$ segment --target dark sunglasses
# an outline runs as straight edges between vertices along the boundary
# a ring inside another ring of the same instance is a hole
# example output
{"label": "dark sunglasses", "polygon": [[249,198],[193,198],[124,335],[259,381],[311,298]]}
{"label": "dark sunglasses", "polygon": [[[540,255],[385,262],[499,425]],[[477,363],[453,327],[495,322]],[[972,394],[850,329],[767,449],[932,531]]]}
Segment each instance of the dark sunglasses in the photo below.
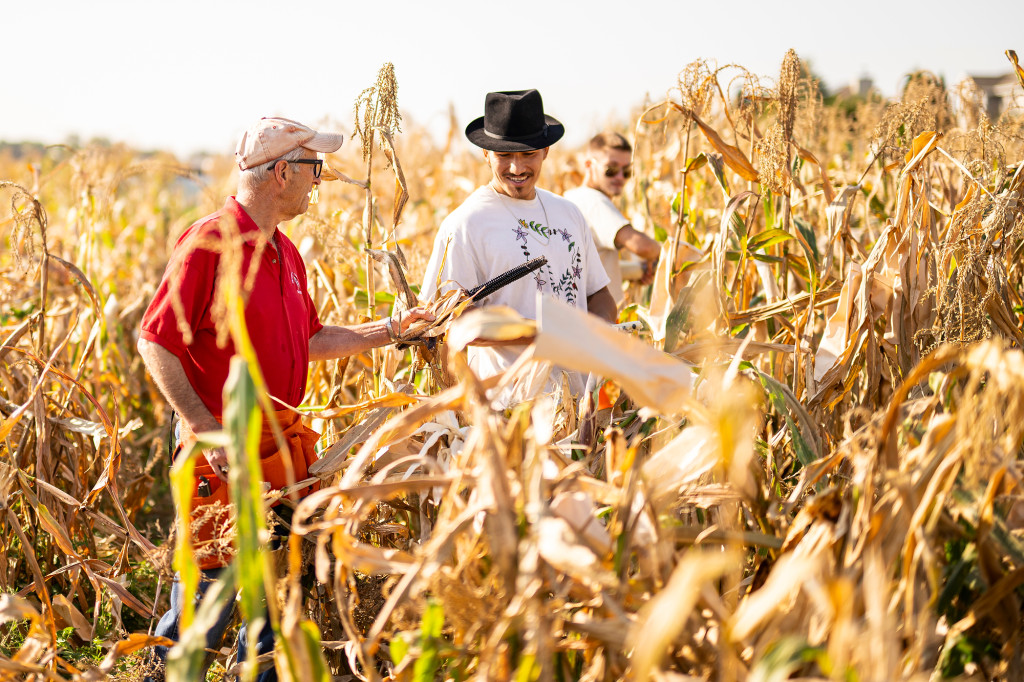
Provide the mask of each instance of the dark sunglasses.
{"label": "dark sunglasses", "polygon": [[612,178],[617,176],[621,172],[626,180],[632,177],[633,172],[631,167],[627,166],[622,168],[616,167],[606,167],[605,172],[606,177]]}
{"label": "dark sunglasses", "polygon": [[[323,159],[300,159],[298,160],[286,160],[287,163],[309,164],[313,165],[313,172],[314,178],[320,178],[323,165]],[[277,162],[283,159],[278,159],[270,163],[271,168],[275,167]]]}

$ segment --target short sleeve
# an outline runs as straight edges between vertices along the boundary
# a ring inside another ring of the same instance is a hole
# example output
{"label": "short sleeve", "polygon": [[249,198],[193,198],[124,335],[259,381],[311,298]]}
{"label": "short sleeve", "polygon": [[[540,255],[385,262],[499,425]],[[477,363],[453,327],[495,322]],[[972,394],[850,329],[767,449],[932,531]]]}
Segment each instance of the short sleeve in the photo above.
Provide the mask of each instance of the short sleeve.
{"label": "short sleeve", "polygon": [[421,288],[420,299],[425,302],[430,300],[437,291],[445,292],[455,288],[470,289],[483,282],[482,273],[477,261],[475,250],[466,237],[467,230],[454,227],[447,219],[442,224],[435,239],[431,255],[426,268]]}
{"label": "short sleeve", "polygon": [[593,233],[598,249],[615,250],[615,239],[618,233],[629,221],[608,197],[598,190],[582,187],[567,192],[565,197],[576,203]]}
{"label": "short sleeve", "polygon": [[168,265],[157,291],[144,316],[141,327],[141,338],[157,343],[178,357],[185,353],[188,341],[179,322],[179,314],[175,310],[176,299],[181,305],[181,320],[193,336],[206,324],[212,324],[209,313],[213,295],[218,262],[218,256],[210,251],[198,248],[184,251],[182,258],[173,258]]}
{"label": "short sleeve", "polygon": [[610,283],[610,279],[605,270],[599,255],[595,241],[591,232],[584,222],[583,229],[587,259],[586,286],[586,295],[589,297],[604,288]]}
{"label": "short sleeve", "polygon": [[321,322],[315,304],[309,294],[307,289],[305,292],[305,298],[308,311],[309,325],[309,337],[311,338],[322,329],[324,325]]}

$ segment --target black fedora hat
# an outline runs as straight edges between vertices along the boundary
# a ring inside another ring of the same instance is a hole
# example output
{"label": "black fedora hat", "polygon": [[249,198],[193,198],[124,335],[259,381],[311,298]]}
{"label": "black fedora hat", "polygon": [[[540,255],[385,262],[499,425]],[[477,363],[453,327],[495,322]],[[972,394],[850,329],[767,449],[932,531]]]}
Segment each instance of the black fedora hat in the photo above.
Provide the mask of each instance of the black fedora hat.
{"label": "black fedora hat", "polygon": [[485,101],[485,115],[468,124],[465,132],[468,139],[477,146],[487,150],[503,152],[531,151],[545,148],[557,142],[564,135],[564,127],[557,119],[544,114],[542,98],[536,89],[487,93]]}

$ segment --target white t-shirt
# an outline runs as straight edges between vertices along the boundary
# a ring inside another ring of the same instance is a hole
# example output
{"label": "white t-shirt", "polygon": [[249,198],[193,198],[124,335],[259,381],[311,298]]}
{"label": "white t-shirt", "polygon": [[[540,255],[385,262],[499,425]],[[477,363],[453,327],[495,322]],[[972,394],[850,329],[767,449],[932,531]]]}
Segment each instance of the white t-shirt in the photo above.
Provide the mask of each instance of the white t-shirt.
{"label": "white t-shirt", "polygon": [[630,223],[607,195],[597,189],[585,186],[568,190],[564,196],[578,206],[593,234],[601,261],[610,279],[609,289],[618,306],[624,298],[618,251],[615,246],[615,238],[620,229]]}
{"label": "white t-shirt", "polygon": [[[609,281],[599,258],[592,235],[581,213],[571,201],[539,188],[533,200],[518,200],[498,193],[488,185],[479,188],[443,221],[435,238],[433,250],[425,271],[420,298],[428,301],[437,290],[446,291],[456,287],[468,290],[536,257],[546,256],[549,262],[540,269],[487,297],[481,305],[507,305],[527,319],[536,319],[537,292],[552,295],[583,311],[587,311],[587,297],[600,291]],[[469,347],[468,363],[482,379],[506,370],[522,351],[522,347]]]}

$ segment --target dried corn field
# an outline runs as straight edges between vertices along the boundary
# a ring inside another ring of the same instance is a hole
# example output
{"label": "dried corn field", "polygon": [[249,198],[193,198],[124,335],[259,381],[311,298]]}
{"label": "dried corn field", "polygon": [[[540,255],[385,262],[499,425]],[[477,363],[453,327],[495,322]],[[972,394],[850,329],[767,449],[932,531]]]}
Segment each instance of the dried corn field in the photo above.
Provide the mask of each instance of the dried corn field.
{"label": "dried corn field", "polygon": [[[655,284],[630,288],[621,319],[641,321],[639,335],[617,331],[555,303],[545,303],[537,323],[494,311],[460,312],[454,299],[434,303],[449,315],[438,347],[382,350],[312,367],[303,411],[321,435],[320,490],[297,503],[286,548],[261,552],[267,523],[253,479],[235,489],[239,552],[225,584],[240,587],[239,613],[255,615],[265,593],[278,644],[275,663],[283,679],[689,680],[1024,679],[1024,469],[1023,271],[1024,117],[989,120],[969,83],[950,88],[926,72],[909,76],[900,99],[827,102],[791,51],[774,78],[699,62],[685,68],[665,101],[643,105],[622,129],[635,139],[634,178],[625,205],[632,224],[664,242]],[[235,191],[232,159],[212,157],[193,169],[168,156],[97,146],[48,148],[29,158],[0,158],[3,197],[0,314],[0,680],[142,679],[153,618],[164,610],[174,570],[194,590],[194,549],[173,516],[172,495],[187,500],[191,460],[168,461],[169,411],[135,351],[138,326],[179,234]],[[418,284],[438,223],[487,177],[456,121],[443,145],[396,118],[392,75],[383,69],[380,81],[359,96],[355,143],[328,158],[318,204],[286,227],[308,264],[311,293],[325,323],[346,324],[387,314],[401,288],[396,269]],[[600,377],[600,390],[578,402],[561,390],[503,411],[492,405],[461,352],[471,338],[514,338],[535,335],[526,359],[500,378],[502,386],[548,376],[558,365]],[[267,403],[246,363],[238,282],[221,321],[243,353],[230,390],[225,432],[233,463],[247,461],[247,425]],[[209,680],[253,671],[231,649],[204,653],[202,636],[214,611],[207,605],[191,613],[169,663],[168,679],[193,680],[212,658]],[[554,148],[540,185],[559,193],[581,181],[575,150]],[[225,588],[205,603],[228,603],[235,592]]]}

